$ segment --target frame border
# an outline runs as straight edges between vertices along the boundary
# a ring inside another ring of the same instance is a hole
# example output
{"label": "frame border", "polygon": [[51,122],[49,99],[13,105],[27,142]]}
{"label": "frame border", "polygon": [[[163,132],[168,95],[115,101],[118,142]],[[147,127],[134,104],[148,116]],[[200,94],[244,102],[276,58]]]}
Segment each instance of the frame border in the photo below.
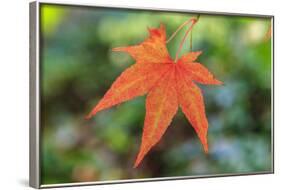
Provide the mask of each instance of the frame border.
{"label": "frame border", "polygon": [[29,70],[29,85],[30,83],[29,92],[30,93],[29,100],[30,108],[29,123],[30,121],[29,128],[29,186],[36,188],[40,188],[40,99],[40,92],[39,87],[40,83],[39,76],[39,51],[38,47],[40,47],[39,42],[39,1],[29,3],[29,30],[30,28],[29,41],[30,48],[29,57],[30,61]]}
{"label": "frame border", "polygon": [[[274,21],[274,15],[269,15],[238,13],[234,13],[210,11],[202,11],[179,9],[170,9],[151,7],[142,7],[107,5],[93,4],[69,2],[55,2],[46,0],[38,0],[29,3],[29,24],[30,34],[29,38],[30,48],[29,56],[30,62],[29,68],[30,82],[30,94],[29,98],[30,102],[30,109],[29,144],[29,185],[34,188],[43,188],[66,187],[81,186],[94,185],[115,184],[159,181],[176,180],[195,179],[204,178],[225,177],[242,176],[266,174],[274,174],[275,169],[274,166],[274,123],[274,81],[275,77],[274,66],[274,36],[275,32]],[[71,183],[49,184],[41,184],[41,153],[40,149],[41,145],[40,138],[41,137],[40,130],[41,122],[40,103],[41,99],[40,88],[40,65],[41,59],[40,44],[41,36],[40,17],[41,19],[40,11],[40,7],[45,4],[78,7],[101,8],[108,8],[128,10],[159,11],[207,15],[228,16],[240,16],[247,17],[266,18],[271,19],[272,28],[271,49],[271,125],[271,170],[267,171],[242,173],[234,173],[214,174],[190,176],[165,177],[153,178],[133,179],[106,181],[100,181]]]}

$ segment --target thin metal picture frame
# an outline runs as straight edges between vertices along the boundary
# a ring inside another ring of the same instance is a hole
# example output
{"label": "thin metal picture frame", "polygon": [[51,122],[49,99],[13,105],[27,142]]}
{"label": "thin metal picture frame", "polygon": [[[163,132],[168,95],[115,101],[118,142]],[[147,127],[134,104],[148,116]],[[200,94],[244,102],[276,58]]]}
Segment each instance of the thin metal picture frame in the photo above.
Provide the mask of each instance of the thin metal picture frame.
{"label": "thin metal picture frame", "polygon": [[[36,188],[48,188],[59,187],[82,186],[89,185],[112,184],[155,181],[174,180],[178,180],[200,178],[222,177],[235,176],[265,174],[274,174],[274,15],[247,14],[243,13],[232,13],[208,11],[200,11],[177,9],[169,9],[145,7],[133,7],[102,5],[93,4],[57,2],[49,1],[39,0],[29,3],[29,12],[30,34],[29,38],[30,44],[30,53],[29,57],[30,61],[29,69],[30,81],[30,107],[29,150],[29,186]],[[170,177],[165,177],[141,179],[116,180],[112,181],[99,181],[87,182],[71,183],[53,184],[47,185],[41,184],[41,159],[40,148],[41,142],[40,123],[40,99],[41,95],[40,84],[40,64],[41,60],[40,43],[41,34],[40,27],[40,6],[44,4],[85,7],[108,8],[135,10],[140,10],[159,11],[183,13],[193,13],[205,15],[214,15],[235,16],[267,18],[271,19],[272,29],[272,41],[271,54],[272,58],[271,71],[271,141],[271,155],[272,153],[271,166],[272,166],[270,171],[260,172],[240,173],[230,174],[226,173],[222,174],[214,174],[190,176]]]}

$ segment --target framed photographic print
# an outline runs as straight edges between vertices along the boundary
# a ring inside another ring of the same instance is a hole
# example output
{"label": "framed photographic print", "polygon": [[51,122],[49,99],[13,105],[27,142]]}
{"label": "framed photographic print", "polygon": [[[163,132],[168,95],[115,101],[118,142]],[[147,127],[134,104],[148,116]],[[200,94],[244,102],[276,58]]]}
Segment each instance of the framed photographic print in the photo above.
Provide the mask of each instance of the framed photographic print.
{"label": "framed photographic print", "polygon": [[260,15],[208,12],[130,7],[114,7],[94,5],[50,3],[45,1],[30,2],[30,186],[37,188],[164,180],[273,173],[273,133],[274,129],[273,116],[273,86],[274,62],[273,58],[274,20],[273,15]]}

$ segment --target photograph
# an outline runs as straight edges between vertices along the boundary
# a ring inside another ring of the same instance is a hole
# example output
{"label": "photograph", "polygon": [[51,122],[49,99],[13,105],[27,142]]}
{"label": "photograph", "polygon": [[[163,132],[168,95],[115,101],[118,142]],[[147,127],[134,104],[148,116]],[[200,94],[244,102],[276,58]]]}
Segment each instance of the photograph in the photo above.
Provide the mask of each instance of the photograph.
{"label": "photograph", "polygon": [[272,115],[272,69],[273,63],[272,50],[272,16],[228,14],[149,9],[69,5],[46,3],[39,3],[39,24],[39,127],[40,134],[39,153],[39,172],[40,185],[49,186],[62,184],[131,182],[136,181],[193,178],[273,173],[273,163],[272,134],[273,130]]}
{"label": "photograph", "polygon": [[280,131],[281,85],[277,85],[281,78],[280,47],[281,13],[278,1],[212,0],[183,1],[179,0],[158,0],[154,1],[138,0],[15,0],[3,2],[0,13],[1,27],[0,33],[1,59],[1,125],[0,190],[32,190],[37,189],[60,190],[198,190],[274,190],[281,186],[281,144]]}

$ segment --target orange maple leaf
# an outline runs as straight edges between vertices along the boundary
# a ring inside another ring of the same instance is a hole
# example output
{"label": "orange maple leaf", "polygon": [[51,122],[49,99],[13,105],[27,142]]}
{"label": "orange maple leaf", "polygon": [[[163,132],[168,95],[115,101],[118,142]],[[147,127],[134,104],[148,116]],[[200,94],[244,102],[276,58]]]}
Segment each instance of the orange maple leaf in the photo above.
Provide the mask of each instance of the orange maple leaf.
{"label": "orange maple leaf", "polygon": [[146,111],[142,139],[139,153],[133,167],[137,167],[144,157],[149,151],[161,138],[177,112],[179,106],[195,130],[203,146],[205,152],[208,152],[207,134],[208,122],[206,117],[203,97],[201,91],[194,82],[196,82],[207,85],[218,85],[223,83],[216,79],[202,64],[195,62],[201,51],[184,54],[180,59],[173,61],[170,56],[166,47],[166,34],[164,25],[161,25],[160,28],[149,29],[149,37],[143,42],[138,45],[125,47],[114,48],[113,51],[120,51],[129,53],[137,62],[124,71],[114,82],[110,88],[99,102],[87,116],[87,118],[90,118],[100,111],[136,97],[147,94],[146,103]]}

